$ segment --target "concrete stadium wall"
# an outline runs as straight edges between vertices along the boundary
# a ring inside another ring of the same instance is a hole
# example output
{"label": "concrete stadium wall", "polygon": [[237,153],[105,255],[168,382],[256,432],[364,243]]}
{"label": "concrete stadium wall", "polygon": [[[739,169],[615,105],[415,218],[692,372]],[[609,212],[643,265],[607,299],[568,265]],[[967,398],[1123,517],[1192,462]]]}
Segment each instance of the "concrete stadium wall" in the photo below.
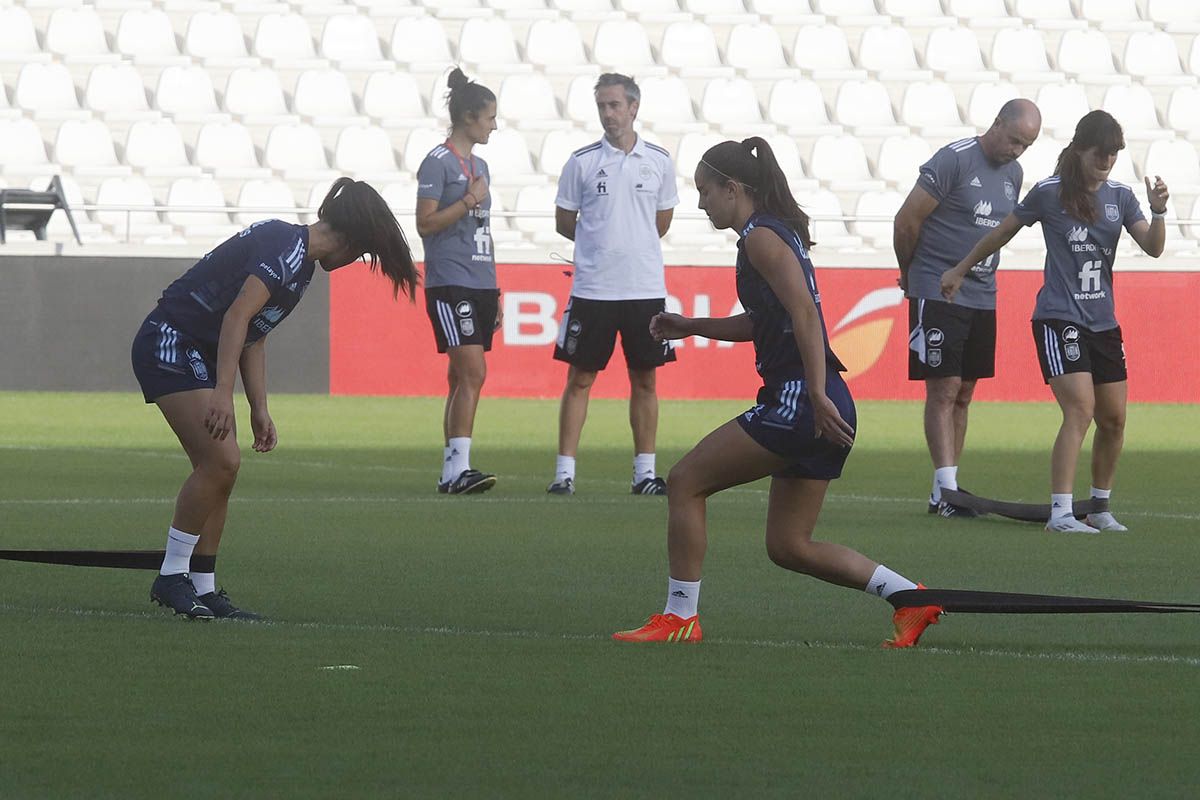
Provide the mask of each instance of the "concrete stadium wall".
{"label": "concrete stadium wall", "polygon": [[[130,366],[130,347],[134,334],[166,286],[194,263],[194,259],[141,257],[17,256],[0,256],[0,390],[139,391]],[[267,340],[268,391],[328,393],[329,385],[329,280],[319,270],[298,308]]]}

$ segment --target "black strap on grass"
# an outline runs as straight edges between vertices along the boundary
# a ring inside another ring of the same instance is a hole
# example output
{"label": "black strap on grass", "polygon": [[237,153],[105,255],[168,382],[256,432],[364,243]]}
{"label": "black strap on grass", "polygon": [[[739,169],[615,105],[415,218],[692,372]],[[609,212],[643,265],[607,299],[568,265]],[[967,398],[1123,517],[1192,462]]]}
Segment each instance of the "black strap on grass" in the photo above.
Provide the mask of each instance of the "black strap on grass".
{"label": "black strap on grass", "polygon": [[[954,505],[968,508],[979,513],[992,513],[1020,521],[1045,523],[1050,517],[1050,506],[1046,504],[1028,504],[994,500],[965,492],[943,488],[941,492],[942,498]],[[1109,501],[1105,498],[1090,498],[1073,503],[1073,513],[1076,518],[1082,518],[1089,515],[1109,511]]]}
{"label": "black strap on grass", "polygon": [[896,608],[927,606],[941,606],[946,612],[1012,614],[1145,613],[1169,613],[1200,612],[1200,604],[1155,602],[1115,599],[1103,599],[1067,596],[1027,594],[950,589],[917,589],[894,592],[887,600]]}
{"label": "black strap on grass", "polygon": [[28,562],[75,566],[116,568],[125,569],[158,570],[166,553],[162,550],[135,550],[129,551],[107,550],[0,550],[0,559]]}

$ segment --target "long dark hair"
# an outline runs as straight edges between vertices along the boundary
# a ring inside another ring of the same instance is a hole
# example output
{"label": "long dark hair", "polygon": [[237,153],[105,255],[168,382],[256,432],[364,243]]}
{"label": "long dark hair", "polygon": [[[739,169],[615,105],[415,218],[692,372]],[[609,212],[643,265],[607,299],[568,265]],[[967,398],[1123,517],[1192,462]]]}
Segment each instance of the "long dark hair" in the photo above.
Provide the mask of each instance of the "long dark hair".
{"label": "long dark hair", "polygon": [[459,66],[450,71],[447,81],[449,90],[446,94],[452,129],[467,123],[469,115],[476,116],[490,104],[496,102],[496,96],[491,90],[484,86],[468,79]]}
{"label": "long dark hair", "polygon": [[769,144],[760,137],[750,137],[740,142],[730,141],[721,142],[707,150],[701,160],[700,167],[719,180],[732,180],[744,186],[754,197],[756,209],[769,213],[780,218],[793,229],[807,248],[811,248],[815,243],[810,236],[809,227],[810,218],[800,207],[792,194],[785,175],[779,165]]}
{"label": "long dark hair", "polygon": [[1060,152],[1054,174],[1060,177],[1060,202],[1069,215],[1089,224],[1096,222],[1095,200],[1092,193],[1087,190],[1081,157],[1082,153],[1094,147],[1102,154],[1115,153],[1125,148],[1125,141],[1122,128],[1115,118],[1103,110],[1094,110],[1083,116],[1077,124],[1072,141]]}
{"label": "long dark hair", "polygon": [[378,270],[391,280],[395,297],[403,290],[411,299],[415,299],[415,291],[420,276],[413,261],[410,247],[398,222],[381,195],[369,184],[345,176],[336,180],[321,204],[317,214],[318,220],[325,222],[335,231],[345,237],[352,246],[370,257],[371,272]]}

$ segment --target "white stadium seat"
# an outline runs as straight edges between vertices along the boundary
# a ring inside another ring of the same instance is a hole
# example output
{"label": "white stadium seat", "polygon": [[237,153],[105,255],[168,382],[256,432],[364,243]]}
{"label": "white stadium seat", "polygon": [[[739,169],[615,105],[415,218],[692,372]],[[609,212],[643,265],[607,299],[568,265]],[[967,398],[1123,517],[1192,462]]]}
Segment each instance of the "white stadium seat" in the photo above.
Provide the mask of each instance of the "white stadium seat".
{"label": "white stadium seat", "polygon": [[67,62],[78,61],[111,61],[116,59],[109,49],[100,16],[94,8],[84,5],[78,8],[58,8],[50,14],[45,36],[45,48]]}
{"label": "white stadium seat", "polygon": [[80,109],[75,86],[67,67],[61,64],[34,63],[27,64],[21,68],[17,78],[14,95],[14,104],[40,117],[60,118],[88,116],[87,112]]}
{"label": "white stadium seat", "polygon": [[334,167],[340,171],[366,177],[371,180],[398,178],[398,170],[390,135],[381,127],[370,124],[344,127],[338,135],[334,150]]}
{"label": "white stadium seat", "polygon": [[1009,75],[1016,83],[1031,82],[1062,81],[1063,75],[1051,69],[1047,55],[1045,38],[1039,30],[1031,27],[1001,29],[997,32],[992,44],[991,59],[993,68]]}
{"label": "white stadium seat", "polygon": [[1061,140],[1044,132],[1039,137],[1020,157],[1019,162],[1023,169],[1025,179],[1024,184],[1027,191],[1034,183],[1054,174],[1058,158],[1066,144],[1067,140]]}
{"label": "white stadium seat", "polygon": [[1163,31],[1135,32],[1130,34],[1124,50],[1123,65],[1124,71],[1132,77],[1150,84],[1168,82],[1188,81],[1195,83],[1194,75],[1184,79],[1180,56],[1174,37]]}
{"label": "white stadium seat", "polygon": [[1148,0],[1147,17],[1157,23],[1165,24],[1168,31],[1175,31],[1195,33],[1200,31],[1200,5],[1192,0]]}
{"label": "white stadium seat", "polygon": [[51,56],[41,51],[32,17],[26,9],[20,6],[0,7],[0,62],[26,63],[36,61],[49,61]]}
{"label": "white stadium seat", "polygon": [[234,13],[226,11],[200,11],[190,17],[185,34],[185,49],[188,54],[214,64],[235,64],[248,56],[245,41],[238,18]]}
{"label": "white stadium seat", "polygon": [[386,124],[397,125],[433,125],[433,119],[427,114],[418,84],[413,75],[407,72],[394,72],[376,71],[370,75],[363,90],[362,105],[364,113]]}
{"label": "white stadium seat", "polygon": [[417,129],[410,132],[405,142],[403,156],[404,167],[409,172],[416,173],[424,159],[434,147],[443,143],[446,138],[445,133],[429,129]]}
{"label": "white stadium seat", "polygon": [[978,129],[983,130],[990,127],[994,121],[1000,108],[1009,100],[1022,96],[1016,86],[1009,81],[983,83],[975,86],[972,90],[967,109],[967,122]]}
{"label": "white stadium seat", "polygon": [[36,123],[26,117],[15,119],[0,119],[0,142],[3,142],[5,156],[0,163],[0,172],[6,175],[41,175],[49,173],[47,155],[45,146]]}
{"label": "white stadium seat", "polygon": [[54,152],[55,162],[74,171],[77,176],[128,176],[132,170],[118,162],[110,129],[102,121],[67,119],[59,128],[55,139]]}
{"label": "white stadium seat", "polygon": [[165,218],[169,223],[183,228],[189,238],[223,239],[236,232],[228,213],[222,210],[227,207],[220,186],[211,177],[182,178],[173,182],[167,192]]}
{"label": "white stadium seat", "polygon": [[651,77],[639,82],[641,101],[639,105],[638,120],[653,127],[656,131],[685,132],[705,129],[703,123],[699,123],[696,118],[687,85],[679,76]]}
{"label": "white stadium seat", "polygon": [[681,180],[676,183],[680,202],[675,210],[671,226],[663,242],[671,248],[691,251],[700,250],[723,249],[729,247],[731,234],[715,229],[704,213],[698,209],[698,192],[691,184]]}
{"label": "white stadium seat", "polygon": [[235,205],[244,209],[234,214],[234,221],[241,226],[247,226],[260,220],[272,218],[294,223],[300,223],[299,215],[294,211],[287,210],[297,208],[294,194],[286,182],[276,179],[264,179],[262,180],[251,180],[244,183],[239,191]]}
{"label": "white stadium seat", "polygon": [[1059,44],[1057,60],[1059,69],[1083,82],[1111,82],[1116,72],[1113,61],[1113,56],[1107,35],[1097,30],[1075,30],[1065,32]]}
{"label": "white stadium seat", "polygon": [[188,119],[209,120],[220,116],[216,101],[215,91],[208,71],[200,66],[168,66],[160,73],[155,90],[155,107],[174,116],[177,120]]}
{"label": "white stadium seat", "polygon": [[177,126],[169,119],[139,121],[132,124],[125,135],[124,158],[126,163],[141,170],[147,176],[181,177],[199,174],[200,170],[189,163],[183,138]]}
{"label": "white stadium seat", "polygon": [[1200,35],[1193,40],[1190,50],[1188,62],[1189,72],[1194,75],[1200,75]]}
{"label": "white stadium seat", "polygon": [[[618,68],[627,74],[631,72],[640,75],[645,75],[654,71],[656,66],[644,26],[635,20],[603,21],[597,28],[593,43],[593,61],[606,67]],[[657,72],[661,75],[662,69],[658,68]]]}
{"label": "white stadium seat", "polygon": [[566,115],[570,120],[590,126],[597,125],[598,115],[594,89],[598,75],[582,75],[573,79],[569,84],[565,106]]}
{"label": "white stadium seat", "polygon": [[[101,182],[96,192],[96,205],[111,207],[96,210],[93,214],[95,221],[108,226],[119,239],[141,238],[150,235],[160,235],[169,231],[169,227],[163,224],[156,211],[152,210],[157,203],[149,184],[139,176],[138,177],[109,178]],[[140,207],[146,210],[132,211],[131,207]]]}
{"label": "white stadium seat", "polygon": [[909,78],[903,73],[915,73],[920,69],[916,59],[914,44],[907,30],[899,25],[875,25],[864,30],[858,47],[858,63],[864,68],[873,72],[884,73],[880,77],[892,81],[902,81]]}
{"label": "white stadium seat", "polygon": [[[764,137],[770,146],[778,164],[790,183],[795,184],[809,180],[804,169],[799,149],[794,139],[788,136],[775,134]],[[814,186],[816,181],[810,181]]]}
{"label": "white stadium seat", "polygon": [[810,174],[824,183],[833,184],[851,191],[857,186],[864,189],[878,188],[871,175],[866,154],[860,141],[852,136],[843,134],[839,136],[829,135],[818,138],[814,144],[810,164]]}
{"label": "white stadium seat", "polygon": [[742,78],[723,79],[718,78],[708,82],[705,87],[700,106],[701,117],[711,124],[735,129],[745,135],[750,135],[754,126],[762,127],[763,120],[753,84],[749,80]]}
{"label": "white stadium seat", "polygon": [[785,71],[787,67],[783,44],[778,32],[774,26],[764,23],[744,23],[736,25],[731,29],[726,47],[726,61],[732,67],[754,73],[755,76],[774,77],[770,71]]}
{"label": "white stadium seat", "polygon": [[697,166],[706,151],[715,145],[730,138],[716,133],[686,133],[680,139],[674,160],[678,177],[692,181]]}
{"label": "white stadium seat", "polygon": [[461,29],[459,41],[459,55],[463,61],[482,67],[486,65],[486,70],[490,73],[508,73],[528,70],[529,66],[521,61],[510,24],[505,19],[473,17],[466,21]]}
{"label": "white stadium seat", "polygon": [[972,25],[981,25],[1004,24],[1010,21],[1004,0],[948,0],[947,7],[947,13],[960,18],[964,22],[968,22]]}
{"label": "white stadium seat", "polygon": [[838,90],[835,106],[835,118],[838,123],[857,129],[862,133],[869,131],[877,135],[889,135],[899,132],[888,93],[886,88],[880,81],[870,80],[862,81],[850,80],[842,83]]}
{"label": "white stadium seat", "polygon": [[326,171],[329,167],[324,147],[320,136],[316,129],[310,125],[293,123],[285,123],[271,128],[264,147],[263,160],[265,165],[275,170],[287,173],[306,173]]}
{"label": "white stadium seat", "polygon": [[500,116],[511,124],[530,130],[543,130],[569,128],[571,123],[563,119],[559,111],[553,86],[544,75],[531,73],[509,75],[503,78],[497,91],[497,105]]}
{"label": "white stadium seat", "polygon": [[279,80],[278,73],[273,69],[266,67],[239,67],[231,71],[227,79],[223,98],[225,110],[236,115],[259,120],[288,115],[284,92]]}
{"label": "white stadium seat", "polygon": [[[797,198],[803,210],[810,215],[810,235],[817,244],[830,249],[855,247],[861,244],[861,239],[856,235],[850,233],[845,221],[837,218],[845,215],[838,197],[833,192],[826,189],[819,189]],[[817,219],[817,217],[833,217],[828,219]]]}
{"label": "white stadium seat", "polygon": [[108,119],[141,119],[159,116],[158,112],[151,111],[147,101],[146,90],[139,70],[129,63],[99,64],[92,69],[89,75],[84,97],[85,106],[104,115]]}
{"label": "white stadium seat", "polygon": [[1158,120],[1153,97],[1146,87],[1139,85],[1113,85],[1106,90],[1101,107],[1115,117],[1121,124],[1127,139],[1142,139],[1165,138],[1170,136],[1169,131],[1161,127]]}
{"label": "white stadium seat", "polygon": [[1042,114],[1043,130],[1053,133],[1058,138],[1071,139],[1078,120],[1091,110],[1086,92],[1082,86],[1073,82],[1062,84],[1047,84],[1039,90],[1036,102]]}
{"label": "white stadium seat", "polygon": [[556,180],[571,154],[577,150],[598,140],[600,134],[594,134],[587,131],[573,130],[550,131],[544,138],[539,153],[538,162],[542,173]]}
{"label": "white stadium seat", "polygon": [[662,63],[678,71],[686,77],[714,76],[719,75],[732,76],[733,71],[722,64],[715,37],[710,26],[700,22],[691,21],[671,23],[663,33],[660,50]]}
{"label": "white stadium seat", "polygon": [[906,125],[920,129],[928,135],[951,138],[957,135],[970,135],[973,131],[968,127],[963,126],[954,94],[949,85],[940,81],[908,83],[905,89],[901,106],[900,119]]}
{"label": "white stadium seat", "polygon": [[[914,135],[889,137],[882,142],[879,153],[876,173],[879,177],[905,190],[916,184],[919,169],[933,154],[935,145],[926,138]],[[936,146],[943,144],[939,142]]]}
{"label": "white stadium seat", "polygon": [[[416,180],[401,177],[401,179],[384,184],[379,190],[381,195],[389,207],[399,215],[412,215],[415,211],[418,187]],[[316,198],[318,203],[323,198]]]}
{"label": "white stadium seat", "polygon": [[410,18],[406,17],[397,19],[392,33],[389,50],[392,58],[396,61],[418,70],[443,72],[448,64],[454,60],[444,28],[435,17],[422,16]]}
{"label": "white stadium seat", "polygon": [[255,146],[248,129],[244,125],[234,122],[210,122],[201,126],[198,132],[193,155],[194,164],[213,172],[218,178],[255,178],[268,176],[270,171],[260,166]]}
{"label": "white stadium seat", "polygon": [[294,88],[293,107],[295,112],[303,116],[312,118],[317,124],[331,123],[336,124],[340,121],[346,124],[353,124],[358,114],[349,82],[344,72],[336,69],[304,70],[298,77]]}
{"label": "white stadium seat", "polygon": [[854,232],[878,249],[891,250],[893,235],[893,219],[906,197],[898,191],[888,191],[867,191],[860,195],[857,201],[854,212],[856,217],[882,217],[882,219],[860,219],[854,223]]}
{"label": "white stadium seat", "polygon": [[356,14],[338,14],[328,17],[322,30],[320,52],[325,58],[341,63],[368,63],[379,64],[383,58],[378,35],[373,21],[367,16]]}
{"label": "white stadium seat", "polygon": [[500,129],[491,133],[487,144],[477,146],[474,151],[488,162],[493,182],[500,185],[539,183],[543,181],[543,177],[535,171],[531,154],[524,138],[516,129]]}
{"label": "white stadium seat", "polygon": [[267,13],[259,19],[254,36],[254,51],[257,56],[280,64],[303,63],[309,62],[317,58],[311,30],[306,19],[298,13]]}
{"label": "white stadium seat", "polygon": [[1094,23],[1116,29],[1127,29],[1131,23],[1139,23],[1141,19],[1136,5],[1135,0],[1079,0],[1080,16]]}
{"label": "white stadium seat", "polygon": [[169,16],[159,8],[129,10],[120,16],[115,37],[116,51],[140,64],[173,64],[186,63],[187,59],[180,54]]}
{"label": "white stadium seat", "polygon": [[829,24],[804,26],[797,31],[792,50],[792,61],[799,68],[816,72],[836,72],[854,69],[849,46],[844,32],[838,27]]}
{"label": "white stadium seat", "polygon": [[987,80],[988,72],[984,66],[979,44],[973,32],[967,27],[940,27],[930,32],[926,42],[925,55],[925,63],[928,68],[944,74],[945,79],[953,81],[976,82]]}
{"label": "white stadium seat", "polygon": [[[1056,22],[1065,21],[1075,22],[1076,18],[1069,0],[1015,0],[1014,13],[1031,23],[1043,24],[1048,21]],[[1085,21],[1080,27],[1086,27]]]}
{"label": "white stadium seat", "polygon": [[837,18],[851,17],[858,18],[868,18],[877,16],[878,12],[875,6],[874,0],[812,0],[811,5],[814,12]]}
{"label": "white stadium seat", "polygon": [[841,132],[841,128],[830,121],[820,86],[813,80],[790,78],[774,82],[769,98],[767,114],[770,121],[795,135],[812,136],[835,132]]}
{"label": "white stadium seat", "polygon": [[542,185],[522,187],[516,195],[515,208],[517,215],[513,221],[516,229],[530,237],[536,244],[553,245],[562,243],[565,247],[566,241],[556,232],[554,214],[557,187],[554,183]]}
{"label": "white stadium seat", "polygon": [[1200,87],[1190,86],[1184,86],[1173,89],[1167,110],[1167,121],[1170,126],[1180,133],[1192,138],[1200,137]]}
{"label": "white stadium seat", "polygon": [[[1173,193],[1190,194],[1200,192],[1200,160],[1193,144],[1184,139],[1153,141],[1146,152],[1142,174],[1151,176],[1152,181],[1155,175],[1163,177]],[[1138,187],[1135,183],[1134,187],[1143,203],[1145,202],[1144,193],[1144,186]]]}
{"label": "white stadium seat", "polygon": [[940,0],[882,0],[880,8],[882,13],[893,17],[917,19],[923,24],[953,24],[952,20],[944,16]]}
{"label": "white stadium seat", "polygon": [[579,29],[571,19],[540,19],[532,22],[526,37],[525,52],[527,61],[552,74],[562,72],[570,74],[583,69],[588,69],[587,58]]}

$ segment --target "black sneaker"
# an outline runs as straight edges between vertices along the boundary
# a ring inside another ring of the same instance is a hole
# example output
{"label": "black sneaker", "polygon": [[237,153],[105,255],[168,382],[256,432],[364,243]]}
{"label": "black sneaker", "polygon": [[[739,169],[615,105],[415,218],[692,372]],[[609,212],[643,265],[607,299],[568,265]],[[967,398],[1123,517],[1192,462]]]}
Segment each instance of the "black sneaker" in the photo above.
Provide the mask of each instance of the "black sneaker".
{"label": "black sneaker", "polygon": [[218,591],[205,594],[198,599],[204,603],[211,609],[216,618],[223,619],[231,619],[245,621],[258,621],[263,619],[259,614],[238,608],[232,602],[223,588]]}
{"label": "black sneaker", "polygon": [[662,477],[646,478],[635,485],[631,485],[631,493],[635,495],[667,495],[667,486],[665,481]]}
{"label": "black sneaker", "polygon": [[181,614],[191,619],[212,620],[215,616],[212,609],[203,603],[197,595],[188,573],[179,573],[171,575],[158,575],[153,582],[150,592],[151,601],[172,609],[177,616]]}
{"label": "black sneaker", "polygon": [[937,504],[935,513],[942,517],[966,519],[976,518],[980,515],[975,511],[966,507],[953,504],[944,500]]}
{"label": "black sneaker", "polygon": [[[932,494],[931,494],[928,501],[927,513],[932,514],[939,514],[939,502],[935,502],[932,498]],[[959,487],[958,491],[964,494],[972,494],[964,488]],[[981,516],[981,512],[971,512],[975,516]]]}
{"label": "black sneaker", "polygon": [[486,492],[496,484],[496,475],[485,473],[472,469],[467,469],[451,482],[446,490],[448,494],[469,494]]}
{"label": "black sneaker", "polygon": [[447,494],[452,481],[439,481],[437,485],[437,492],[441,494]]}
{"label": "black sneaker", "polygon": [[565,477],[550,484],[547,488],[547,493],[554,495],[562,495],[566,496],[573,495],[575,491],[574,479],[570,477]]}

